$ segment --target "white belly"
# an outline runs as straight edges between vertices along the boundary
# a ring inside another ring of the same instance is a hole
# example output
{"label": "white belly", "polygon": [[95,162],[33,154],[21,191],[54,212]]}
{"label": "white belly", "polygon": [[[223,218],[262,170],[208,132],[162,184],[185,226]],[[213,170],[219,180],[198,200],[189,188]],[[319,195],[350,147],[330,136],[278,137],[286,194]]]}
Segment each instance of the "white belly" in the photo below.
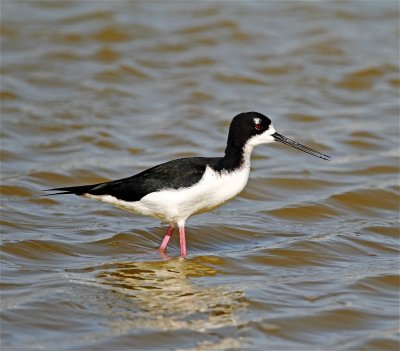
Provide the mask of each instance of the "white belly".
{"label": "white belly", "polygon": [[115,197],[108,195],[97,196],[88,194],[84,196],[106,202],[121,208],[145,215],[152,216],[169,223],[183,223],[190,216],[196,213],[209,210],[223,204],[234,197],[243,190],[248,180],[250,168],[246,167],[231,173],[223,172],[220,174],[207,167],[205,172],[199,183],[189,188],[171,189],[167,189],[148,194],[139,201],[133,202],[128,202],[116,199]]}

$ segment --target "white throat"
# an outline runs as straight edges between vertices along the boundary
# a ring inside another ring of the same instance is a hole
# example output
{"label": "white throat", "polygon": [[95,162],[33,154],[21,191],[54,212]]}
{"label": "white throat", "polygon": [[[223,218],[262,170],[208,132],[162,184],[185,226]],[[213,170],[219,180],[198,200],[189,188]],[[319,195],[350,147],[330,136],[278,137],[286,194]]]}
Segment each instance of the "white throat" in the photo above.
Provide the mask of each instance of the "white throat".
{"label": "white throat", "polygon": [[271,123],[269,128],[261,134],[256,135],[250,138],[246,143],[243,149],[243,166],[246,167],[250,167],[251,161],[251,155],[253,150],[255,146],[262,144],[270,143],[275,141],[275,140],[272,135],[276,132],[274,128]]}

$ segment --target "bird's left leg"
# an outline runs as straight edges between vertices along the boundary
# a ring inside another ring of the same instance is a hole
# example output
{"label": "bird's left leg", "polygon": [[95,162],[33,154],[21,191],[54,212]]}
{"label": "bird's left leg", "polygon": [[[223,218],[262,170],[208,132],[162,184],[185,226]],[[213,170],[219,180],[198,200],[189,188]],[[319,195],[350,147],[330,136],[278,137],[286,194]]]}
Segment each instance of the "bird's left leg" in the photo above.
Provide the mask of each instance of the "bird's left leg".
{"label": "bird's left leg", "polygon": [[159,250],[161,254],[165,254],[165,251],[169,241],[174,231],[175,226],[174,224],[170,224],[165,235],[161,245],[159,249]]}

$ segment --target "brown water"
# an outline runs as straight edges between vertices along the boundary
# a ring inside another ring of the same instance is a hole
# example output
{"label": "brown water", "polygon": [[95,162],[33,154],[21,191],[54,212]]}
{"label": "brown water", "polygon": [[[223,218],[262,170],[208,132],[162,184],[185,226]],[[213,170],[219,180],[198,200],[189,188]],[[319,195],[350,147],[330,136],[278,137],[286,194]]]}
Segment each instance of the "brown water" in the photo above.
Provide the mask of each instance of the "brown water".
{"label": "brown water", "polygon": [[[1,350],[397,350],[399,325],[399,68],[399,3],[386,1],[296,2],[186,2],[62,1],[1,1],[1,84],[2,282]],[[334,157],[329,163],[281,145],[260,146],[254,152],[250,183],[239,197],[223,207],[190,219],[187,228],[189,257],[180,259],[177,235],[173,236],[169,260],[162,260],[156,251],[166,228],[151,218],[141,217],[90,200],[66,196],[54,198],[38,197],[44,188],[92,183],[131,175],[158,163],[185,156],[215,156],[223,154],[230,119],[239,112],[253,110],[269,115],[279,132]]]}

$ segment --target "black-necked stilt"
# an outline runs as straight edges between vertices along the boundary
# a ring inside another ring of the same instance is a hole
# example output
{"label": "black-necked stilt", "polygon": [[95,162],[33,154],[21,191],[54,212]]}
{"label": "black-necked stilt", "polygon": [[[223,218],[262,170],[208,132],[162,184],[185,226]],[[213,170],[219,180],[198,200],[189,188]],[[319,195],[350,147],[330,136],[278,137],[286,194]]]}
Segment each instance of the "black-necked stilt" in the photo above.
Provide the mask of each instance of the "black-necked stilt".
{"label": "black-necked stilt", "polygon": [[211,158],[199,157],[177,159],[161,164],[130,177],[97,184],[49,189],[49,191],[61,191],[50,195],[69,194],[76,194],[87,198],[99,200],[133,212],[154,217],[166,223],[170,223],[159,250],[163,255],[176,224],[179,228],[181,256],[186,256],[185,222],[192,215],[201,212],[210,210],[223,204],[240,193],[247,183],[250,170],[250,158],[253,148],[257,145],[277,141],[322,159],[329,160],[329,156],[302,145],[279,134],[275,131],[269,118],[260,113],[254,112],[241,113],[234,117],[231,123],[224,157],[215,157]]}

